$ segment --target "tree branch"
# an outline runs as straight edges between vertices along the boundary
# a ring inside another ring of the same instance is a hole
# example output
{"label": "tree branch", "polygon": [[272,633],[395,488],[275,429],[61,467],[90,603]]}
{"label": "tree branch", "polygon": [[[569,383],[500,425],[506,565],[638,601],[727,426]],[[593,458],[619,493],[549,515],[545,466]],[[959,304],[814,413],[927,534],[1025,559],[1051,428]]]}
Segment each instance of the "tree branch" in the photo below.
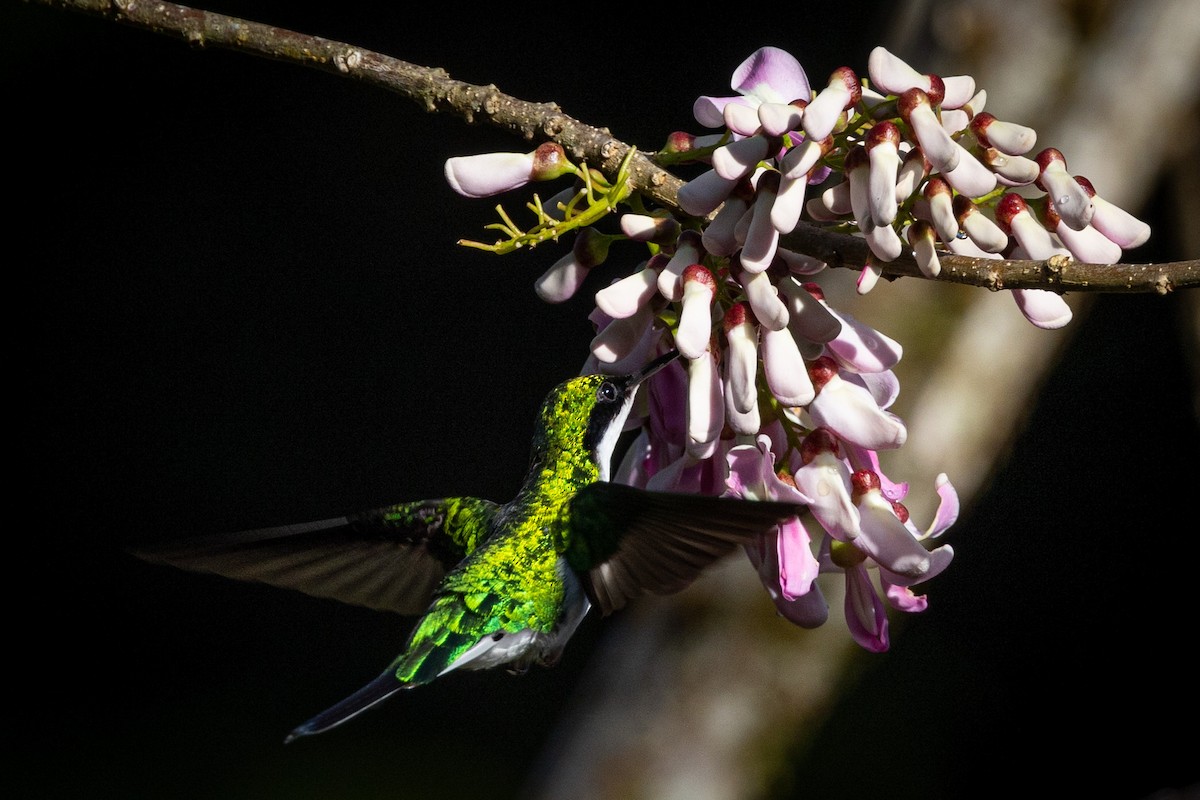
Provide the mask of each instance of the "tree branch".
{"label": "tree branch", "polygon": [[[423,67],[356,46],[177,4],[131,0],[26,0],[49,6],[67,8],[146,30],[179,38],[194,46],[226,48],[316,69],[401,94],[430,112],[453,114],[469,124],[484,123],[507,131],[527,141],[556,140],[574,160],[584,162],[612,177],[631,146],[606,131],[570,117],[555,103],[533,103],[504,94],[494,85],[480,86],[452,79],[444,69]],[[1200,260],[1153,264],[1084,264],[1064,258],[1041,261],[982,259],[939,253],[942,271],[934,280],[978,286],[993,290],[1037,288],[1058,292],[1166,293],[1178,289],[1200,287]],[[788,248],[820,259],[833,267],[858,269],[872,263],[887,277],[924,277],[909,253],[887,264],[875,262],[864,239],[802,223],[782,243]],[[684,181],[639,152],[632,158],[631,177],[635,191],[664,207],[679,210],[677,194]]]}

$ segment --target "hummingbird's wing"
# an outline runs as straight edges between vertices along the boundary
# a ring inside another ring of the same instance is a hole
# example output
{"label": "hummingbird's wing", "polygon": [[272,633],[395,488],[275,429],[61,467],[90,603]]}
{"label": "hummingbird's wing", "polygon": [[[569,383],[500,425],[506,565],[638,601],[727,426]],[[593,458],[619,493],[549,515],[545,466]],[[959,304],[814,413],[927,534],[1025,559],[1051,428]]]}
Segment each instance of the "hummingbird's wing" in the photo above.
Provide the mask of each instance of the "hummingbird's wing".
{"label": "hummingbird's wing", "polygon": [[610,482],[595,482],[577,493],[567,508],[569,538],[564,544],[564,556],[580,575],[590,600],[606,615],[624,606],[628,600],[646,592],[669,594],[687,587],[706,566],[801,512],[804,507],[792,503],[744,500],[735,498],[649,491]]}
{"label": "hummingbird's wing", "polygon": [[484,499],[459,497],[399,504],[345,517],[132,548],[132,554],[152,562],[297,590],[309,595],[406,615],[425,612],[434,590],[446,571],[472,552],[488,531],[498,505]]}

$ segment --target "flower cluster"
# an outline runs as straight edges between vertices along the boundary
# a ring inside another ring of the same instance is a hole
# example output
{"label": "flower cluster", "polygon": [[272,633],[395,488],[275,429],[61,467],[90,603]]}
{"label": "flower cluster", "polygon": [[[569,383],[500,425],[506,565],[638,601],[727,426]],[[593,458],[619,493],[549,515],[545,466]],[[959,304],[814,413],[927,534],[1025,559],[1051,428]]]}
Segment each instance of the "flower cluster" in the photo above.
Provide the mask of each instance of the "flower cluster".
{"label": "flower cluster", "polygon": [[[814,277],[827,265],[786,246],[786,236],[802,222],[862,236],[876,259],[860,272],[858,291],[870,291],[884,264],[909,251],[930,278],[940,273],[938,251],[983,257],[1045,259],[1060,254],[1090,263],[1111,263],[1150,235],[1146,225],[1099,196],[1087,178],[1069,173],[1062,153],[1047,147],[1033,155],[1036,131],[989,115],[971,77],[921,74],[880,46],[869,55],[869,82],[842,66],[814,93],[800,64],[786,51],[764,46],[738,66],[731,83],[736,96],[700,97],[692,109],[698,123],[719,132],[700,136],[675,131],[657,156],[665,163],[696,163],[703,169],[678,192],[679,210],[646,210],[638,197],[607,193],[598,201],[577,183],[539,206],[539,233],[576,222],[575,245],[538,279],[534,288],[549,303],[570,299],[618,241],[640,242],[650,253],[630,271],[596,292],[591,320],[596,331],[583,372],[629,373],[671,347],[683,355],[648,383],[639,434],[616,471],[613,480],[653,489],[792,501],[806,511],[746,551],[782,617],[804,627],[821,625],[829,613],[817,577],[840,573],[845,579],[845,617],[854,641],[874,653],[888,649],[888,609],[922,611],[927,598],[912,589],[946,569],[954,551],[936,540],[958,517],[958,496],[944,473],[935,480],[940,506],[928,528],[917,528],[903,504],[909,486],[889,479],[880,466],[879,452],[902,447],[908,435],[903,421],[888,410],[900,391],[893,369],[903,354],[899,343],[829,304]],[[448,160],[446,178],[463,195],[484,196],[567,173],[586,178],[589,170],[572,167],[558,145],[546,144],[530,154],[490,154]],[[1038,327],[1058,328],[1070,320],[1071,310],[1057,293],[1033,289],[1012,291],[1019,310]],[[598,203],[631,205],[613,234],[577,225]]]}

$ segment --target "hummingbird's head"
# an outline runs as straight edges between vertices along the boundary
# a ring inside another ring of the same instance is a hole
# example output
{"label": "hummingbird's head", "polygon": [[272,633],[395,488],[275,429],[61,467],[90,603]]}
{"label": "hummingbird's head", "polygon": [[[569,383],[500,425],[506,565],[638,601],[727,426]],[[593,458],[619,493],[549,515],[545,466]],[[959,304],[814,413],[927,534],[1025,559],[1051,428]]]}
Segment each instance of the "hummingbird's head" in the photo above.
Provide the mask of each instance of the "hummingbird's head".
{"label": "hummingbird's head", "polygon": [[539,438],[548,449],[588,452],[599,469],[601,480],[608,480],[612,454],[630,412],[638,387],[645,381],[680,356],[677,350],[672,350],[633,373],[624,375],[584,375],[565,381],[554,389],[546,399],[540,415]]}

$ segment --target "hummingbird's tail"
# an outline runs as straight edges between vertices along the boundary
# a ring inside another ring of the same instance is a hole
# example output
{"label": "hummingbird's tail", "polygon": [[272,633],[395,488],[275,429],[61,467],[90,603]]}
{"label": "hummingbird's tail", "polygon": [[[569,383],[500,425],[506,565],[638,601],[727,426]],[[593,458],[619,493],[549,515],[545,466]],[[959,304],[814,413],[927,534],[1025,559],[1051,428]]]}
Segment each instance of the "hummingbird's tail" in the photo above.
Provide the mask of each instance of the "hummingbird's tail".
{"label": "hummingbird's tail", "polygon": [[413,685],[401,681],[397,678],[394,670],[389,668],[372,681],[353,694],[294,729],[285,739],[285,744],[298,738],[327,731],[347,721],[383,701],[395,693]]}

